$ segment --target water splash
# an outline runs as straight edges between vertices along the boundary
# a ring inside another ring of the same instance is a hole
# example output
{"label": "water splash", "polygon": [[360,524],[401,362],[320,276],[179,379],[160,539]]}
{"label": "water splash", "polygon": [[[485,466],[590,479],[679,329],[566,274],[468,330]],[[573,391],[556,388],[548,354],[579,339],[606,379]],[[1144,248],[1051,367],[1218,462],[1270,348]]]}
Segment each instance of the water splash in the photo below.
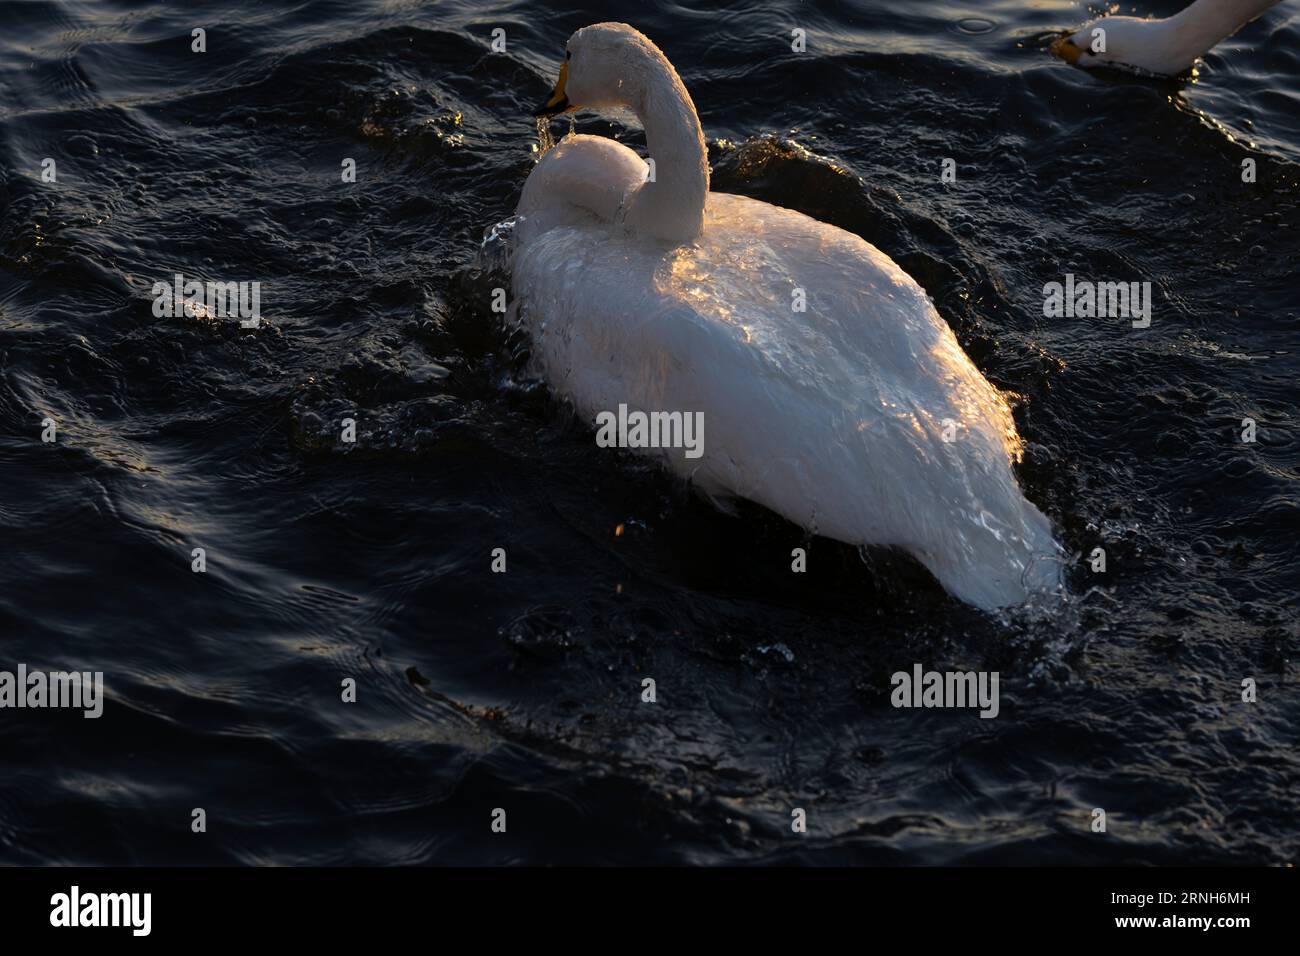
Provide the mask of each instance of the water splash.
{"label": "water splash", "polygon": [[539,159],[555,146],[555,141],[552,135],[550,127],[549,119],[545,117],[537,117],[536,122],[539,144],[537,148]]}
{"label": "water splash", "polygon": [[518,216],[511,216],[494,224],[486,229],[473,263],[474,268],[485,273],[498,273],[509,275],[514,233],[520,219]]}

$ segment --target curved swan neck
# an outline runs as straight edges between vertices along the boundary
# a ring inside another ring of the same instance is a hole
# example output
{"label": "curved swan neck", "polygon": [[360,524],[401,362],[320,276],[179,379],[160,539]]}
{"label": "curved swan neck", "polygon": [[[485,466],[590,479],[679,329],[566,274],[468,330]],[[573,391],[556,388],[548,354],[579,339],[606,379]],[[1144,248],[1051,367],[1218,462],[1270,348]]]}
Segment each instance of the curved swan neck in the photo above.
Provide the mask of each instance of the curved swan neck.
{"label": "curved swan neck", "polygon": [[1196,0],[1190,6],[1164,21],[1170,41],[1189,64],[1281,0]]}
{"label": "curved swan neck", "polygon": [[676,71],[659,50],[647,41],[635,60],[638,77],[629,85],[627,106],[636,113],[645,131],[648,155],[653,162],[653,180],[647,180],[630,199],[625,220],[626,227],[638,233],[672,241],[686,241],[696,237],[703,231],[703,214],[709,186],[709,172],[704,137],[693,102]]}

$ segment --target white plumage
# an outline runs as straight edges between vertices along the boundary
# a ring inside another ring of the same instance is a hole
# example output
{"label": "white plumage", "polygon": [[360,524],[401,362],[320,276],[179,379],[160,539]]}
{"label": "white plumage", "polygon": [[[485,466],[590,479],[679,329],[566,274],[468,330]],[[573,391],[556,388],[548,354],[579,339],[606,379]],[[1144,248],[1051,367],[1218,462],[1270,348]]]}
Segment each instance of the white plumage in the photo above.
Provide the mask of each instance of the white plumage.
{"label": "white plumage", "polygon": [[[739,196],[708,192],[703,138],[691,102],[670,64],[649,41],[625,24],[600,24],[573,35],[566,78],[551,105],[583,106],[573,92],[601,84],[600,105],[610,105],[609,87],[621,91],[621,102],[639,113],[679,94],[686,102],[673,123],[642,115],[657,182],[646,182],[647,164],[630,149],[599,137],[570,136],[544,157],[530,176],[519,205],[512,279],[519,320],[531,332],[536,370],[589,420],[624,403],[634,410],[704,412],[704,455],[692,460],[681,449],[657,451],[667,465],[712,495],[750,498],[806,528],[845,542],[899,547],[919,559],[953,595],[984,609],[1020,603],[1036,591],[1058,591],[1061,555],[1046,517],[1021,494],[1011,469],[1020,447],[1007,403],[972,364],[921,288],[883,253],[859,237],[793,211]],[[655,198],[655,215],[631,224],[629,214],[654,186],[689,178],[701,166],[706,181],[692,210],[665,193]],[[795,309],[796,289],[807,299],[804,310]],[[695,223],[694,238],[677,239]]]}
{"label": "white plumage", "polygon": [[1094,21],[1054,43],[1053,50],[1070,63],[1085,68],[1110,67],[1173,77],[1189,70],[1200,56],[1281,0],[1197,0],[1176,15],[1162,19],[1141,19],[1133,17],[1109,16]]}

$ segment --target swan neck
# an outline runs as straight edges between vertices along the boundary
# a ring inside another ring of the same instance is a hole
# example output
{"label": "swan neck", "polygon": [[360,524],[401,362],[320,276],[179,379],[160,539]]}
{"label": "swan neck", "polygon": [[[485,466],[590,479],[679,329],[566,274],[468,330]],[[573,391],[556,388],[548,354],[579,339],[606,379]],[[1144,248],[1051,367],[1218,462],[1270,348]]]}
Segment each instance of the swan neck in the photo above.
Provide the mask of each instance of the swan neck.
{"label": "swan neck", "polygon": [[1196,0],[1190,6],[1167,20],[1174,42],[1190,62],[1208,51],[1219,42],[1228,37],[1281,0]]}
{"label": "swan neck", "polygon": [[709,184],[707,153],[703,134],[693,102],[676,72],[667,60],[661,58],[648,73],[646,86],[637,102],[631,104],[645,130],[648,158],[653,160],[653,180],[647,179],[630,202],[626,223],[633,230],[667,240],[684,241],[697,237],[702,231],[704,210]]}

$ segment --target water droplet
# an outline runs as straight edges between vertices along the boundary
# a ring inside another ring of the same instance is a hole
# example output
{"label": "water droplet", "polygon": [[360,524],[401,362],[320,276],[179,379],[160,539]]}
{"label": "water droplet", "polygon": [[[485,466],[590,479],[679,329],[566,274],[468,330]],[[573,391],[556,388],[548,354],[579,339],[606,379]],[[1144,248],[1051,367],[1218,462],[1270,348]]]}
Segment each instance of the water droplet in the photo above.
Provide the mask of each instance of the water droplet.
{"label": "water droplet", "polygon": [[968,17],[957,21],[956,26],[959,31],[971,35],[978,35],[988,33],[994,30],[996,26],[994,22],[983,18],[973,17]]}
{"label": "water droplet", "polygon": [[551,133],[549,119],[545,117],[537,117],[536,124],[540,147],[540,155],[543,156],[556,144]]}

